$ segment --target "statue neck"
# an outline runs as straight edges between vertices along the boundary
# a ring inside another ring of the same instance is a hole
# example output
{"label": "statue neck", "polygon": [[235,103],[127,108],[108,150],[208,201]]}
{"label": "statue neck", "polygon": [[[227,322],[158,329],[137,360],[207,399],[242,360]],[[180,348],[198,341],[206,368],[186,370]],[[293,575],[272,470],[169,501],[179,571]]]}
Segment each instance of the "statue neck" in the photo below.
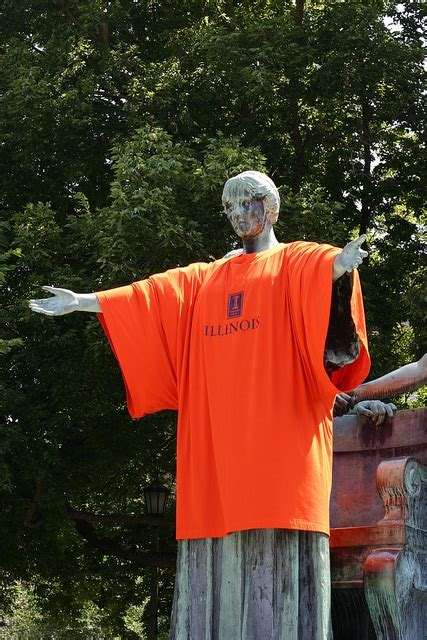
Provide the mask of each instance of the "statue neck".
{"label": "statue neck", "polygon": [[251,238],[243,239],[243,253],[255,253],[269,249],[273,247],[279,243],[274,233],[273,227],[269,224],[257,235]]}

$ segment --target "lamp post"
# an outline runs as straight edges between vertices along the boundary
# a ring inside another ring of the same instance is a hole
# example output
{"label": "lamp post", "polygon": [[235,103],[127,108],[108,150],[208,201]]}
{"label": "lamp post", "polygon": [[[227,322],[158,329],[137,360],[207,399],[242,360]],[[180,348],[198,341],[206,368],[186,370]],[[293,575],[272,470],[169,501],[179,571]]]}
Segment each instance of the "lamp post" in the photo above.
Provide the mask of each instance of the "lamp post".
{"label": "lamp post", "polygon": [[[160,518],[164,516],[166,509],[168,497],[170,492],[168,488],[160,483],[157,479],[152,485],[145,486],[143,490],[145,509],[146,515],[156,516]],[[157,566],[150,569],[151,586],[150,589],[149,620],[147,640],[157,640],[158,630],[158,623],[157,619],[158,609],[158,586],[159,570]],[[159,553],[159,531],[156,527],[155,551]]]}
{"label": "lamp post", "polygon": [[168,488],[160,483],[156,480],[153,484],[146,486],[143,491],[146,515],[160,516],[164,516],[167,504],[167,500],[170,492]]}

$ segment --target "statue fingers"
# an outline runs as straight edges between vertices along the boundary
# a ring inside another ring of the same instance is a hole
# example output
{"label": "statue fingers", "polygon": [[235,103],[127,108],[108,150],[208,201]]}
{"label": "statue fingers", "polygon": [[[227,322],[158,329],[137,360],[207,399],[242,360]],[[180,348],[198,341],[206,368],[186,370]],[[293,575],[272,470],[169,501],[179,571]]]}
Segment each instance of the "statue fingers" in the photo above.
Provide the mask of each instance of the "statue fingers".
{"label": "statue fingers", "polygon": [[380,413],[378,414],[377,415],[375,421],[376,426],[379,426],[384,422],[385,418],[385,414]]}
{"label": "statue fingers", "polygon": [[48,293],[56,294],[56,292],[61,291],[57,288],[52,286],[44,285],[41,288],[44,290],[50,292]]}
{"label": "statue fingers", "polygon": [[349,411],[351,407],[349,402],[337,395],[335,400],[333,409],[334,413],[334,416],[341,416],[345,414]]}
{"label": "statue fingers", "polygon": [[357,247],[361,247],[366,241],[367,238],[366,234],[363,234],[357,238],[349,243],[349,245],[351,245],[357,248]]}
{"label": "statue fingers", "polygon": [[393,416],[393,412],[389,405],[387,404],[386,403],[385,408],[387,417],[392,418]]}
{"label": "statue fingers", "polygon": [[48,316],[53,316],[58,315],[58,314],[52,311],[45,310],[43,313]]}
{"label": "statue fingers", "polygon": [[30,300],[29,302],[29,306],[33,311],[37,311],[42,312],[43,310],[43,306],[39,303],[43,302],[40,300]]}
{"label": "statue fingers", "polygon": [[41,287],[43,288],[42,289],[56,296],[63,294],[73,294],[70,290],[63,288],[45,285]]}
{"label": "statue fingers", "polygon": [[395,410],[396,412],[397,410],[396,406],[392,403],[387,403],[385,406],[385,408],[387,415],[389,418],[393,418],[394,414]]}
{"label": "statue fingers", "polygon": [[372,421],[378,428],[384,421],[385,415],[384,415],[381,413],[374,413],[374,415],[372,419]]}
{"label": "statue fingers", "polygon": [[29,305],[32,310],[40,313],[44,313],[48,315],[57,315],[61,310],[61,306],[55,296],[50,298],[40,299],[30,301]]}
{"label": "statue fingers", "polygon": [[352,268],[353,268],[357,269],[362,263],[365,257],[367,257],[368,253],[360,250],[358,250],[358,251],[353,257],[352,264]]}
{"label": "statue fingers", "polygon": [[38,313],[51,316],[56,315],[54,312],[47,309],[38,305],[31,305],[30,303],[30,309],[35,312]]}
{"label": "statue fingers", "polygon": [[364,234],[356,239],[349,241],[345,247],[345,249],[349,252],[357,252],[366,240],[366,234]]}
{"label": "statue fingers", "polygon": [[365,407],[361,406],[363,407],[357,407],[357,413],[361,415],[363,415],[369,418],[370,420],[373,416],[374,418],[374,413],[369,409]]}
{"label": "statue fingers", "polygon": [[384,422],[386,415],[386,410],[385,405],[383,402],[379,401],[375,401],[374,404],[374,410],[377,416],[376,421],[376,425],[378,426]]}
{"label": "statue fingers", "polygon": [[346,408],[349,406],[351,399],[348,395],[344,393],[341,393],[337,395],[335,400],[337,404],[341,407]]}
{"label": "statue fingers", "polygon": [[351,241],[345,246],[344,251],[349,255],[360,256],[364,258],[368,256],[368,252],[362,249],[361,250],[361,246],[366,240],[366,234],[363,235]]}
{"label": "statue fingers", "polygon": [[43,313],[43,310],[36,304],[32,303],[32,301],[29,302],[29,307],[32,311],[40,313]]}
{"label": "statue fingers", "polygon": [[368,252],[363,250],[359,248],[356,248],[352,253],[356,258],[362,260],[368,256]]}

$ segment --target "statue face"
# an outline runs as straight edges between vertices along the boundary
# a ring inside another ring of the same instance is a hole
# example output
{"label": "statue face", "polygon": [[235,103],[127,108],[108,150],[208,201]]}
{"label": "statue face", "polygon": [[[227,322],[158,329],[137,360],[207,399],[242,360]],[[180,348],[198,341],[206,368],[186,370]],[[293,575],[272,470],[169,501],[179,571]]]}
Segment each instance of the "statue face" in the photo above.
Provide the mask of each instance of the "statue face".
{"label": "statue face", "polygon": [[235,232],[240,238],[244,239],[253,237],[259,234],[264,229],[266,221],[263,200],[254,198],[250,191],[243,186],[237,185],[232,185],[227,192],[227,199],[224,206],[226,214]]}

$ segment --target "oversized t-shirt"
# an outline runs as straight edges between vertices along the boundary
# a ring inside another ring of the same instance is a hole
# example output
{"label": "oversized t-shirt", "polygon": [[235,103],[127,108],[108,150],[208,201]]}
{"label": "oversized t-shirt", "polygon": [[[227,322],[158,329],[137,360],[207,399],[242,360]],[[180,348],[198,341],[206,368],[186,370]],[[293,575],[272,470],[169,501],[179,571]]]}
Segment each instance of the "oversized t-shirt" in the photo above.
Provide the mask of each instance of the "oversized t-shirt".
{"label": "oversized t-shirt", "polygon": [[222,537],[231,532],[255,528],[286,528],[329,532],[329,501],[332,478],[332,410],[335,394],[361,384],[370,369],[362,299],[357,272],[354,272],[350,312],[362,347],[357,360],[328,377],[323,360],[330,311],[333,261],[340,249],[315,243],[293,242],[262,251],[170,270],[130,285],[96,293],[103,311],[98,316],[121,368],[126,390],[128,410],[134,419],[164,409],[178,409],[177,452],[177,492],[176,539]]}

